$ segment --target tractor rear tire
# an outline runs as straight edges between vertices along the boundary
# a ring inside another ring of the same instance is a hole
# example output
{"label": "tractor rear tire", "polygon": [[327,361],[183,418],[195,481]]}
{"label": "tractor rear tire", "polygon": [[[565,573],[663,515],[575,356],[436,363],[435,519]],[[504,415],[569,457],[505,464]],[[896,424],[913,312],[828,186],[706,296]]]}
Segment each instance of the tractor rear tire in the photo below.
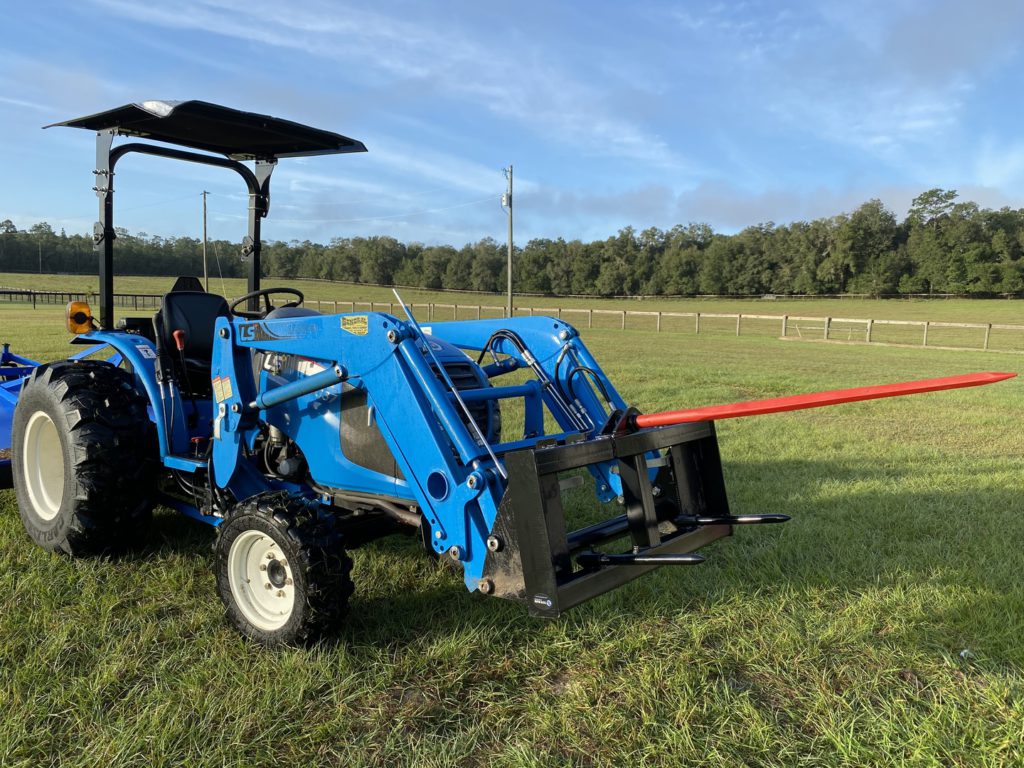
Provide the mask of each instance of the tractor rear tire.
{"label": "tractor rear tire", "polygon": [[300,645],[313,642],[337,630],[347,613],[349,598],[353,590],[351,575],[352,562],[345,551],[342,537],[331,517],[320,517],[317,503],[277,491],[257,495],[237,505],[218,528],[217,553],[217,591],[226,609],[228,621],[243,635],[265,646]]}
{"label": "tractor rear tire", "polygon": [[142,540],[151,518],[157,451],[156,431],[147,414],[147,401],[135,388],[133,377],[126,371],[101,360],[60,361],[38,366],[21,390],[12,425],[12,471],[20,515],[28,535],[45,550],[79,556],[120,552]]}

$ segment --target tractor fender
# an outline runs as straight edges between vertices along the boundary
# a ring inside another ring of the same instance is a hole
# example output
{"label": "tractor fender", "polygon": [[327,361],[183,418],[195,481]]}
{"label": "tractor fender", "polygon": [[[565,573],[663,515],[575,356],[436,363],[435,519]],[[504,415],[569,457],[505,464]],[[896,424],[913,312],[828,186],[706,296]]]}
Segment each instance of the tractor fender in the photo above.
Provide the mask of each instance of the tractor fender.
{"label": "tractor fender", "polygon": [[[119,353],[125,362],[129,364],[138,390],[148,398],[152,413],[152,417],[157,429],[161,458],[167,455],[167,423],[155,369],[157,354],[154,344],[141,335],[118,331],[96,330],[76,337],[72,343],[79,344],[108,345]],[[176,389],[169,387],[164,396],[169,401],[173,398],[174,426],[173,433],[182,444],[170,447],[176,452],[185,452],[188,433],[185,423],[185,410]]]}

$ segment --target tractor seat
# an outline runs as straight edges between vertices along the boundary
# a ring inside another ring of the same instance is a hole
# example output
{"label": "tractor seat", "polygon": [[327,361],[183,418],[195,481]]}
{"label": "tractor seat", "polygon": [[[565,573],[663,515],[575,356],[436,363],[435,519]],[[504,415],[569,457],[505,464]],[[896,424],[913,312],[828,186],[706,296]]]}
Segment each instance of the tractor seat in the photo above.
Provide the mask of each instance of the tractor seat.
{"label": "tractor seat", "polygon": [[[154,326],[164,352],[170,360],[182,393],[196,397],[208,398],[211,394],[211,366],[216,320],[221,317],[230,317],[226,300],[221,296],[198,291],[175,291],[164,295],[160,309],[154,317]],[[175,330],[183,330],[186,334],[184,354],[184,366],[173,335]]]}

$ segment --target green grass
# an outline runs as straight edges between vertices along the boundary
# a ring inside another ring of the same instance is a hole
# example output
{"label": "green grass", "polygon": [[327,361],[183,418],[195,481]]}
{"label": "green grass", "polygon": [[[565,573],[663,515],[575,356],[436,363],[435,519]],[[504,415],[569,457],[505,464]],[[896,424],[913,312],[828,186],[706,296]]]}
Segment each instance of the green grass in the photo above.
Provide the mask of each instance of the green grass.
{"label": "green grass", "polygon": [[[74,560],[48,555],[31,544],[21,528],[12,491],[0,492],[0,594],[6,595],[0,622],[0,765],[75,765],[489,765],[1018,765],[1024,763],[1024,592],[1021,576],[1024,446],[1019,425],[1022,382],[1015,380],[993,386],[719,423],[719,436],[733,511],[792,514],[786,526],[748,527],[706,549],[708,562],[698,567],[661,570],[547,623],[531,620],[519,606],[466,593],[454,573],[421,555],[410,539],[385,540],[356,552],[351,620],[335,642],[306,650],[261,651],[227,627],[214,591],[209,531],[165,512],[141,554],[125,560]],[[774,339],[593,330],[585,338],[627,399],[645,411],[998,368],[1024,372],[1024,358],[927,350],[784,343]],[[66,352],[59,312],[2,307],[0,334],[24,354],[48,359]]]}
{"label": "green grass", "polygon": [[[516,297],[516,307],[526,307],[679,312],[742,313],[776,315],[787,314],[820,317],[921,320],[988,323],[1024,324],[1024,302],[1004,299],[894,300],[847,299],[789,299],[782,297],[775,300],[743,299],[583,299],[547,297]],[[394,301],[391,288],[265,277],[263,284],[294,286],[303,291],[309,299],[328,301]],[[96,276],[4,273],[0,272],[0,287],[29,288],[40,290],[95,291],[98,285]],[[407,302],[476,305],[500,307],[505,305],[504,295],[424,291],[416,289],[401,289],[402,296]],[[162,293],[169,289],[174,280],[169,277],[118,276],[115,281],[115,291],[129,293]],[[210,288],[227,296],[238,296],[245,293],[245,281],[241,279],[223,280],[211,275]],[[606,319],[609,327],[618,323],[618,319]]]}

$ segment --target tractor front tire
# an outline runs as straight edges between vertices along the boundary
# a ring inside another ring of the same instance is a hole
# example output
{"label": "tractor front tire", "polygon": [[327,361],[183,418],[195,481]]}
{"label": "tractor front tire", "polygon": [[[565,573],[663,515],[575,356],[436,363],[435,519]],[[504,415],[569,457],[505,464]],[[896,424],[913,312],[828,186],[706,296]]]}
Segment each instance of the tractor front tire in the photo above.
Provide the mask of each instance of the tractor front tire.
{"label": "tractor front tire", "polygon": [[41,548],[74,556],[117,553],[140,542],[151,519],[157,448],[155,429],[147,414],[146,400],[136,391],[131,374],[102,360],[59,361],[37,367],[22,388],[14,415],[12,430],[12,470],[20,515],[27,533]]}
{"label": "tractor front tire", "polygon": [[342,536],[329,516],[319,516],[317,503],[278,492],[270,492],[255,496],[237,505],[218,529],[217,552],[217,590],[226,609],[228,621],[245,636],[265,646],[298,645],[312,642],[336,630],[345,618],[353,585],[350,574],[352,562],[344,549]]}

